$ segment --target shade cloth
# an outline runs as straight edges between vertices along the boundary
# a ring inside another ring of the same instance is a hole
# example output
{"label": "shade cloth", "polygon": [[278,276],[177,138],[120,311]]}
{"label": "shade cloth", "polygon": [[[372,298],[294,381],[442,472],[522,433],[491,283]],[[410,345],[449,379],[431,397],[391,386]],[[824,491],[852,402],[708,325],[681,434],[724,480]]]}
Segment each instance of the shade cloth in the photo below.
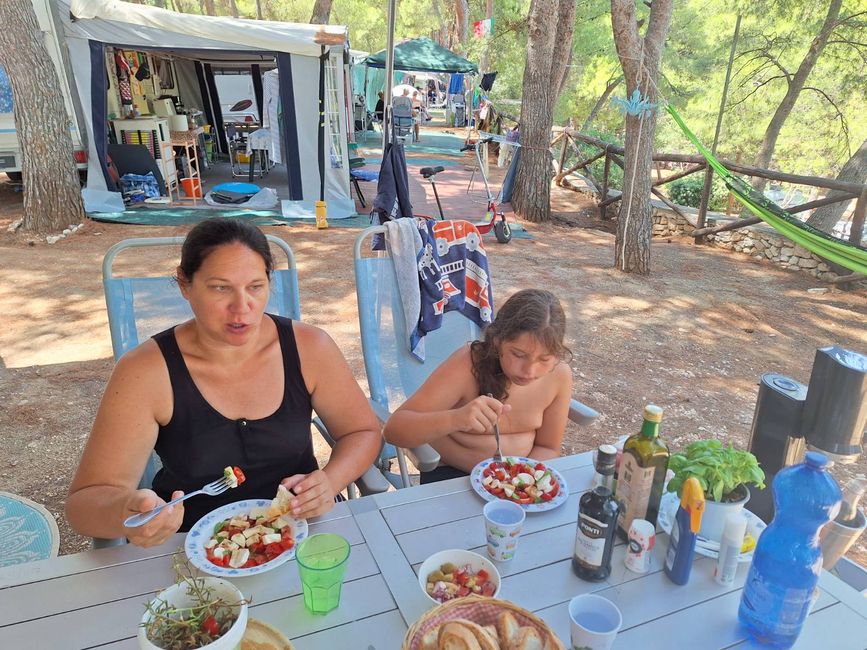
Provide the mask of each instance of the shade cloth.
{"label": "shade cloth", "polygon": [[[408,71],[453,72],[475,73],[479,70],[476,65],[445,48],[428,38],[418,38],[410,40],[406,40],[394,46],[394,69]],[[386,49],[368,57],[365,61],[369,67],[380,68],[385,68]]]}

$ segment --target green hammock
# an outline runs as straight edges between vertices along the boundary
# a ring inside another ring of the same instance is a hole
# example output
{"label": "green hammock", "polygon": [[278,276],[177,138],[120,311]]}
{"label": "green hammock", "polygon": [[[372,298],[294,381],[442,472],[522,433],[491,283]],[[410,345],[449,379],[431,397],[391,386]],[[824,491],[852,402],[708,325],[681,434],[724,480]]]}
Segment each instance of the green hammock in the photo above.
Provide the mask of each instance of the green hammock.
{"label": "green hammock", "polygon": [[689,129],[670,103],[665,108],[687,137],[692,142],[715,172],[719,174],[730,191],[754,214],[793,242],[830,261],[858,273],[867,274],[867,249],[849,242],[836,238],[801,221],[765,197],[740,178],[735,176],[712,155]]}

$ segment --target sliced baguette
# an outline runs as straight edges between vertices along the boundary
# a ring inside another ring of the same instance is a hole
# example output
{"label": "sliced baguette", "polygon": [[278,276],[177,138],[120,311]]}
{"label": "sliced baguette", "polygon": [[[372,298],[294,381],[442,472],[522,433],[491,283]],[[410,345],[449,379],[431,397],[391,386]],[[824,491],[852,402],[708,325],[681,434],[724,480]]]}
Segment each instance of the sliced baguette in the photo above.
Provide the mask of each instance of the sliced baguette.
{"label": "sliced baguette", "polygon": [[526,626],[521,628],[512,642],[509,650],[544,650],[544,642],[541,634],[533,627]]}
{"label": "sliced baguette", "polygon": [[504,611],[499,616],[496,622],[496,627],[501,647],[505,650],[511,650],[513,642],[517,637],[520,626],[517,620],[512,613],[508,611]]}
{"label": "sliced baguette", "polygon": [[267,512],[267,518],[272,519],[290,512],[291,508],[290,504],[293,497],[292,493],[281,484],[278,487],[277,492],[270,505]]}
{"label": "sliced baguette", "polygon": [[501,647],[496,632],[492,635],[483,627],[470,620],[464,619],[457,619],[453,622],[460,624],[472,633],[481,650],[500,650]]}

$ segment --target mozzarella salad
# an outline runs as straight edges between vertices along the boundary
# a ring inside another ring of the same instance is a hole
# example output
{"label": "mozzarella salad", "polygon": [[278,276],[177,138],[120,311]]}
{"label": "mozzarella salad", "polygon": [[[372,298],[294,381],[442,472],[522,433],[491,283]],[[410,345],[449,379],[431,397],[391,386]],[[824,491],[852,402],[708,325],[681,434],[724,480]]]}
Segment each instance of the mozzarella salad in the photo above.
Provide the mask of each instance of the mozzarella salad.
{"label": "mozzarella salad", "polygon": [[206,558],[216,566],[236,568],[248,568],[268,562],[294,547],[293,522],[291,518],[282,516],[271,518],[267,517],[265,508],[254,509],[249,515],[239,515],[222,521],[215,526],[214,533],[205,544]]}
{"label": "mozzarella salad", "polygon": [[533,466],[513,458],[507,458],[501,462],[492,462],[482,471],[482,485],[489,492],[497,497],[514,501],[522,505],[526,505],[551,501],[557,494],[560,488],[559,483],[550,470],[542,463],[538,463]]}

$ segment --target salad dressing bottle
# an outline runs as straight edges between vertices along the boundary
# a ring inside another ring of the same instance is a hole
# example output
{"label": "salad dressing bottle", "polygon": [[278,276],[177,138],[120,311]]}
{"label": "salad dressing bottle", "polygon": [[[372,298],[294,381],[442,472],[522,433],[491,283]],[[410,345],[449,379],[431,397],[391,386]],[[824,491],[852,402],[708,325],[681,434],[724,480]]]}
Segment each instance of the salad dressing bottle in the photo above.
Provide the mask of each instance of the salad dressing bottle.
{"label": "salad dressing bottle", "polygon": [[658,432],[663,413],[661,408],[652,404],[645,407],[643,415],[644,420],[640,432],[629,437],[624,444],[619,470],[616,492],[616,497],[620,505],[620,513],[617,527],[618,534],[625,540],[633,519],[645,519],[655,526],[657,522],[659,507],[670,454],[666,444],[659,439]]}
{"label": "salad dressing bottle", "polygon": [[599,445],[595,465],[596,472],[593,489],[583,494],[580,499],[577,529],[572,564],[573,570],[578,577],[590,581],[600,581],[606,579],[610,573],[612,553],[619,506],[613,496],[613,484],[617,450],[613,445]]}

